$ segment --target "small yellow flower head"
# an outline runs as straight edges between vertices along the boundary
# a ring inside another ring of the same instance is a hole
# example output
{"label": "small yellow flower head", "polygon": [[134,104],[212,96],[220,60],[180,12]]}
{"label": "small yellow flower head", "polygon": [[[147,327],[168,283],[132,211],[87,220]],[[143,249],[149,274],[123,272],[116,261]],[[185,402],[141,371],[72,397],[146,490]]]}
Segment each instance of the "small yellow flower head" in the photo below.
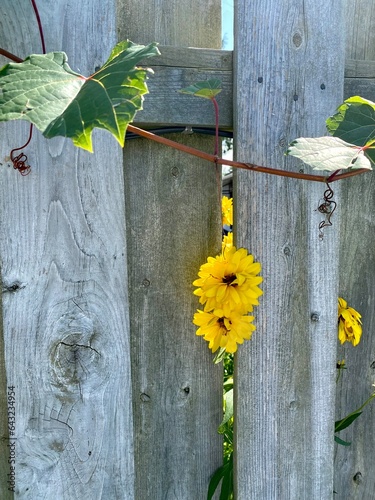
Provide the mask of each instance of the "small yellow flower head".
{"label": "small yellow flower head", "polygon": [[218,309],[211,312],[206,312],[199,310],[194,315],[193,323],[199,327],[196,334],[203,336],[204,339],[209,342],[209,347],[214,353],[219,347],[224,349],[229,353],[234,353],[237,349],[237,344],[242,344],[244,340],[250,339],[255,327],[252,323],[254,316],[242,315],[236,312],[232,312],[229,316],[225,316],[223,310]]}
{"label": "small yellow flower head", "polygon": [[204,311],[209,312],[215,309],[222,309],[224,317],[229,317],[233,311],[245,314],[252,311],[253,306],[259,304],[258,297],[262,295],[262,291],[258,286],[262,281],[262,277],[256,275],[261,271],[261,263],[255,263],[253,256],[248,254],[246,248],[241,248],[237,250],[235,246],[224,248],[222,253],[214,258],[209,256],[207,263],[202,265],[198,274],[199,278],[192,283],[199,288],[193,292],[199,297],[199,302],[204,305]]}
{"label": "small yellow flower head", "polygon": [[347,341],[352,343],[354,347],[359,343],[362,334],[362,330],[361,315],[357,311],[352,308],[347,306],[347,302],[342,298],[338,298],[338,321],[339,339],[342,344]]}
{"label": "small yellow flower head", "polygon": [[224,252],[224,250],[233,246],[233,234],[234,233],[230,232],[228,234],[223,236],[222,247],[222,252]]}
{"label": "small yellow flower head", "polygon": [[341,370],[342,369],[346,369],[345,363],[345,359],[337,361],[336,368]]}
{"label": "small yellow flower head", "polygon": [[225,196],[223,196],[222,199],[222,224],[225,225],[229,225],[229,226],[233,225],[233,199]]}

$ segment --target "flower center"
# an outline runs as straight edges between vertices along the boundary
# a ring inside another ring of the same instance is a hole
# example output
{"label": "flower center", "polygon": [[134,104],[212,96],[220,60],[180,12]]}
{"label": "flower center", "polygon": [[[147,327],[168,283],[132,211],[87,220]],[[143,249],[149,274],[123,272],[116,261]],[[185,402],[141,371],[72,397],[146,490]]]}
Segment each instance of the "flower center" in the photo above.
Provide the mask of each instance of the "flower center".
{"label": "flower center", "polygon": [[[236,279],[236,275],[234,274],[231,275],[222,277],[224,278],[222,280],[223,283],[228,285],[232,285],[233,281]],[[235,285],[232,286],[236,286],[236,283]]]}
{"label": "flower center", "polygon": [[[222,318],[218,318],[217,322],[219,326],[222,330],[222,335],[226,336],[227,335],[229,331],[226,326],[224,321],[224,317],[220,317]],[[231,325],[231,321],[229,321],[230,323]]]}

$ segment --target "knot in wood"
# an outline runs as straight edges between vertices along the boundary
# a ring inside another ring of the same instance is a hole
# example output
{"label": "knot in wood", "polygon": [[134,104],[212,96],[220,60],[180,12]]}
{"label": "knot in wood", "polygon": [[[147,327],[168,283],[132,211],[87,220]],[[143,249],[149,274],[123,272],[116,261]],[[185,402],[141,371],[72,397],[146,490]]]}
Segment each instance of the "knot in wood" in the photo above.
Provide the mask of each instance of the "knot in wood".
{"label": "knot in wood", "polygon": [[359,471],[354,475],[353,480],[354,482],[359,485],[363,480],[362,475],[360,471]]}
{"label": "knot in wood", "polygon": [[320,317],[319,313],[315,312],[314,311],[311,315],[311,321],[314,322],[318,322],[320,321]]}
{"label": "knot in wood", "polygon": [[98,380],[96,380],[100,375],[102,362],[100,353],[88,343],[84,335],[78,333],[68,335],[58,343],[55,349],[53,362],[55,371],[60,383],[66,386],[70,386],[71,390],[75,391],[74,387],[87,383],[97,385]]}
{"label": "knot in wood", "polygon": [[301,33],[297,32],[295,33],[294,34],[292,40],[295,47],[298,48],[301,46],[303,40],[302,37]]}

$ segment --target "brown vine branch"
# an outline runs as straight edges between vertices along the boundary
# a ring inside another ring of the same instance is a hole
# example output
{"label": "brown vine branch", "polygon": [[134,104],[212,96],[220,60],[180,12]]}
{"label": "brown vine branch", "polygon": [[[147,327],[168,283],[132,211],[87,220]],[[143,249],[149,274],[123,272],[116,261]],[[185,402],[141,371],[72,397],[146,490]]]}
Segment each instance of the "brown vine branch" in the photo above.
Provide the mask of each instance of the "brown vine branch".
{"label": "brown vine branch", "polygon": [[20,58],[9,52],[4,49],[0,48],[0,55],[2,55],[9,59],[14,61],[15,62],[19,63],[23,61],[24,60]]}
{"label": "brown vine branch", "polygon": [[[146,138],[173,148],[216,164],[227,165],[237,168],[249,170],[279,176],[326,183],[329,178],[331,183],[342,179],[351,177],[370,171],[366,169],[360,169],[343,172],[344,173],[328,176],[300,173],[302,172],[292,172],[241,162],[233,161],[225,159],[219,158],[215,155],[210,154],[157,135],[129,124],[128,129],[129,131]],[[22,59],[9,52],[4,49],[0,48],[0,54],[18,63],[23,61]]]}
{"label": "brown vine branch", "polygon": [[[131,125],[128,125],[128,130],[138,135],[181,151],[208,161],[224,165],[228,165],[234,167],[263,173],[285,177],[294,178],[326,183],[329,177],[320,175],[308,174],[297,172],[292,172],[261,166],[219,158],[216,156],[176,142],[169,139],[165,138]],[[359,169],[335,175],[336,176],[329,181],[332,182],[370,171],[366,169]]]}

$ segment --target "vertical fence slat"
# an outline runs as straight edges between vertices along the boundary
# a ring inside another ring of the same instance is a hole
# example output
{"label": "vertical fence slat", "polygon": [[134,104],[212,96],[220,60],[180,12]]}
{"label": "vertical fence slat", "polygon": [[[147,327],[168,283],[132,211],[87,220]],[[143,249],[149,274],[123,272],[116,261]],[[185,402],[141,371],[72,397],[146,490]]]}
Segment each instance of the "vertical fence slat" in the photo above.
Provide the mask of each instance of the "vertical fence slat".
{"label": "vertical fence slat", "polygon": [[[255,313],[257,329],[251,342],[241,347],[236,360],[236,445],[235,484],[238,500],[303,499],[331,499],[333,489],[333,435],[337,331],[338,217],[334,216],[333,227],[326,229],[323,241],[319,240],[318,225],[322,217],[316,210],[325,188],[323,184],[241,172],[236,175],[236,192],[235,231],[237,244],[248,248],[263,265],[264,295]],[[237,159],[270,167],[292,169],[302,167],[284,156],[289,141],[300,136],[316,136],[325,134],[324,121],[342,100],[344,54],[342,2],[258,0],[238,0],[235,13],[235,146]],[[337,202],[339,186],[335,186]]]}
{"label": "vertical fence slat", "polygon": [[[222,369],[212,364],[212,358],[204,341],[196,336],[191,320],[199,301],[192,294],[192,284],[201,263],[220,250],[220,178],[213,165],[192,158],[165,147],[141,140],[127,142],[124,152],[128,235],[130,306],[134,403],[136,478],[136,497],[140,499],[190,499],[206,498],[209,477],[221,463],[221,439],[216,430],[222,415]],[[129,38],[138,43],[158,42],[162,45],[219,48],[221,40],[220,25],[220,2],[216,0],[183,2],[122,0],[119,4],[119,23],[123,38]],[[186,138],[182,134],[171,136],[176,140],[209,151],[213,151],[214,139],[194,136]],[[170,125],[173,125],[173,107],[166,99],[165,106],[170,106]],[[153,97],[151,93],[146,98],[150,107]],[[155,66],[155,72],[163,69]]]}
{"label": "vertical fence slat", "polygon": [[[362,315],[363,333],[360,344],[354,347],[348,342],[338,348],[338,359],[345,359],[347,369],[343,371],[337,386],[336,411],[336,418],[340,419],[361,406],[374,390],[375,344],[375,337],[373,333],[375,328],[375,293],[374,280],[375,258],[375,234],[374,230],[375,198],[374,174],[370,173],[342,183],[342,198],[345,202],[341,209],[340,266],[340,295]],[[352,443],[350,447],[337,446],[335,454],[335,476],[334,487],[340,500],[373,500],[375,488],[374,464],[375,460],[375,436],[372,431],[375,425],[375,406],[373,401],[352,425],[340,433],[340,437]],[[346,0],[346,28],[347,36],[346,57],[350,59],[375,61],[374,3],[369,0]],[[365,98],[374,101],[373,91],[369,90],[359,94]],[[370,85],[375,81],[368,78]]]}
{"label": "vertical fence slat", "polygon": [[[29,127],[22,122],[2,124],[0,185],[1,223],[0,252],[1,256],[7,384],[16,386],[16,498],[96,499],[133,498],[134,477],[128,323],[123,174],[121,150],[109,133],[94,133],[94,155],[75,148],[70,141],[60,138],[47,141],[37,130],[29,147],[25,151],[33,170],[28,177],[21,177],[5,160],[12,148],[20,146],[27,137]],[[66,50],[72,68],[88,75],[105,62],[116,40],[115,3],[92,0],[78,2],[38,0],[48,50]],[[21,57],[41,51],[38,27],[30,2],[5,0],[0,6],[0,45]]]}

